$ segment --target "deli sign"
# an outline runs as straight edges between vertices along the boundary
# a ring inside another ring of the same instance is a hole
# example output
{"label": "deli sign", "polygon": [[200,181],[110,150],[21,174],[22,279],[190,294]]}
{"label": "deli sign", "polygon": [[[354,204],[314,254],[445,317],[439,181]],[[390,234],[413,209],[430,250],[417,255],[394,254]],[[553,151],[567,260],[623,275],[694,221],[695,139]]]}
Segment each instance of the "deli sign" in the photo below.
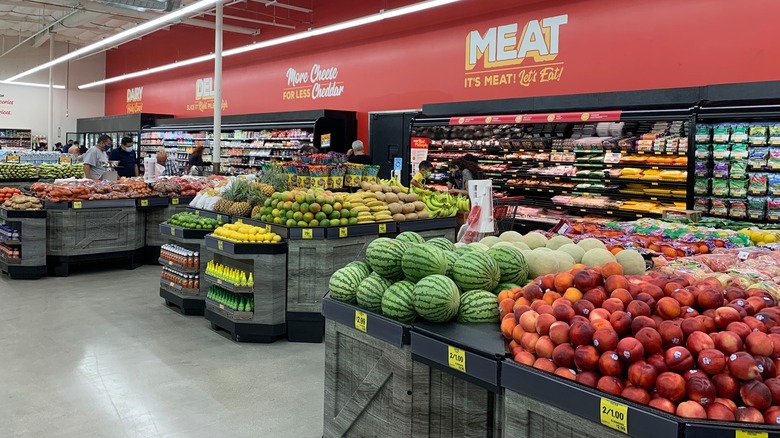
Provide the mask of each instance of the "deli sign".
{"label": "deli sign", "polygon": [[466,36],[465,65],[466,79],[464,83],[466,88],[502,85],[518,85],[527,87],[533,84],[560,80],[563,72],[563,62],[556,62],[560,51],[560,44],[564,28],[569,22],[568,14],[538,19],[533,19],[525,23],[512,23],[500,25],[483,30],[472,30]]}

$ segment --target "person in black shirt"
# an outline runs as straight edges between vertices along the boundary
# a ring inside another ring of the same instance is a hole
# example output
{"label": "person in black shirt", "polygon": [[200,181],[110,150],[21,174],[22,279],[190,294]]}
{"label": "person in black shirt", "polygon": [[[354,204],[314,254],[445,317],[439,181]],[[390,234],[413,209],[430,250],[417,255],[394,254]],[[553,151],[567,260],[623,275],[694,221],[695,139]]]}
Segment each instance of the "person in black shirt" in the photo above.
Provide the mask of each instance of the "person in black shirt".
{"label": "person in black shirt", "polygon": [[139,175],[138,161],[132,139],[128,137],[125,137],[121,139],[120,147],[112,150],[109,156],[109,160],[118,162],[117,172],[119,177],[135,177]]}
{"label": "person in black shirt", "polygon": [[87,150],[87,149],[86,145],[79,145],[81,144],[77,141],[74,141],[73,145],[77,147],[79,147],[80,155],[82,155],[86,154]]}
{"label": "person in black shirt", "polygon": [[351,163],[367,165],[373,165],[370,155],[365,154],[365,151],[363,141],[357,140],[352,143],[351,149],[347,153],[348,158],[347,161]]}
{"label": "person in black shirt", "polygon": [[203,157],[204,145],[197,145],[193,151],[190,155],[188,160],[189,172],[190,175],[197,175],[202,176],[204,173],[204,164]]}

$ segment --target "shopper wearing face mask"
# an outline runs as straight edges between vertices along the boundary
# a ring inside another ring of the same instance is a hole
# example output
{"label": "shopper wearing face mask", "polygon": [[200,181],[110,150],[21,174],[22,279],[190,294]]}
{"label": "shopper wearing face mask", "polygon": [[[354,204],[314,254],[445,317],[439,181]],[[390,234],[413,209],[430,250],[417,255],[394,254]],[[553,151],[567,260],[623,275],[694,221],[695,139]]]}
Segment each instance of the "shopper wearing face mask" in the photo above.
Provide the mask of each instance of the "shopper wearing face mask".
{"label": "shopper wearing face mask", "polygon": [[135,177],[139,175],[139,169],[137,157],[132,139],[128,137],[121,138],[120,147],[112,150],[109,156],[109,160],[118,162],[117,173],[119,177]]}
{"label": "shopper wearing face mask", "polygon": [[95,146],[89,148],[83,158],[85,179],[102,180],[109,169],[108,157],[105,150],[112,145],[112,140],[110,136],[104,134],[99,137]]}

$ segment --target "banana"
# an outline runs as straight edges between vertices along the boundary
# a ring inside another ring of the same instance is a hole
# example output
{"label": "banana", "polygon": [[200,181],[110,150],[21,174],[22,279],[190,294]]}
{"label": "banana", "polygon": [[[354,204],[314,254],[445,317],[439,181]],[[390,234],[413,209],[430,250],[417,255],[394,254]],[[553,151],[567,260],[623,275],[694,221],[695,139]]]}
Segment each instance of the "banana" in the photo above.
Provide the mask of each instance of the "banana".
{"label": "banana", "polygon": [[386,206],[376,206],[374,207],[369,207],[372,212],[375,212],[388,211],[388,207]]}
{"label": "banana", "polygon": [[386,206],[386,203],[382,201],[374,200],[375,201],[370,201],[365,204],[369,207]]}

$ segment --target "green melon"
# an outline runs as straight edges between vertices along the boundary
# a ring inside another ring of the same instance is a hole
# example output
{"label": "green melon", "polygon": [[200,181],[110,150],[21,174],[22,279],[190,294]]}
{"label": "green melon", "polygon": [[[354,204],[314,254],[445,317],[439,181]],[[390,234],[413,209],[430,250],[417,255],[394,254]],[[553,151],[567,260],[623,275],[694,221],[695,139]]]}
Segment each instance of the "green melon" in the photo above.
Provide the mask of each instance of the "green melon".
{"label": "green melon", "polygon": [[455,253],[459,256],[472,252],[481,252],[481,250],[473,246],[462,244],[461,245],[463,246],[456,246]]}
{"label": "green melon", "polygon": [[521,251],[515,248],[501,247],[494,247],[486,252],[495,260],[499,267],[501,276],[500,281],[511,283],[523,283],[527,280],[528,274],[528,266]]}
{"label": "green melon", "polygon": [[452,276],[458,286],[463,290],[493,290],[499,282],[501,278],[500,268],[494,259],[486,253],[480,251],[476,251],[464,255],[458,258],[452,270]]}
{"label": "green melon", "polygon": [[413,245],[411,248],[407,249],[402,258],[402,269],[407,280],[415,283],[426,276],[437,274],[443,275],[446,274],[448,266],[447,262],[447,258],[442,250],[430,245]]}
{"label": "green melon", "polygon": [[354,261],[347,264],[346,267],[356,267],[360,269],[364,272],[366,276],[370,274],[371,270],[370,266],[366,263],[361,261]]}
{"label": "green melon", "polygon": [[331,277],[329,281],[330,296],[337,300],[350,303],[356,302],[356,294],[359,284],[367,277],[360,267],[351,266],[342,268],[336,271]]}
{"label": "green melon", "polygon": [[406,249],[404,242],[387,238],[378,238],[370,242],[366,250],[366,260],[371,269],[383,277],[393,279],[400,277],[402,274],[402,268],[401,263],[403,255]]}
{"label": "green melon", "polygon": [[437,237],[431,239],[426,242],[429,245],[435,246],[444,251],[455,251],[455,245],[447,239],[443,237]]}
{"label": "green melon", "polygon": [[392,282],[382,277],[374,272],[364,279],[359,285],[356,292],[356,296],[357,302],[360,307],[370,311],[378,313],[381,312],[381,305],[383,296],[387,288],[391,286]]}
{"label": "green melon", "polygon": [[501,291],[506,290],[512,289],[518,287],[522,287],[521,285],[513,283],[499,283],[496,287],[493,292],[497,296]]}
{"label": "green melon", "polygon": [[410,231],[406,231],[399,234],[395,238],[396,240],[403,241],[410,243],[425,243],[425,239],[419,234],[415,232]]}
{"label": "green melon", "polygon": [[408,324],[414,321],[417,315],[414,308],[413,295],[414,284],[404,280],[395,283],[385,290],[381,303],[382,313],[386,316],[397,321]]}
{"label": "green melon", "polygon": [[413,303],[416,313],[425,319],[431,322],[441,323],[446,322],[452,319],[457,315],[460,304],[460,292],[457,285],[449,278],[443,275],[431,275],[420,280],[415,286],[413,290]]}
{"label": "green melon", "polygon": [[466,323],[499,322],[499,309],[495,294],[482,290],[475,290],[464,293],[461,297],[461,302],[457,317],[457,321]]}

